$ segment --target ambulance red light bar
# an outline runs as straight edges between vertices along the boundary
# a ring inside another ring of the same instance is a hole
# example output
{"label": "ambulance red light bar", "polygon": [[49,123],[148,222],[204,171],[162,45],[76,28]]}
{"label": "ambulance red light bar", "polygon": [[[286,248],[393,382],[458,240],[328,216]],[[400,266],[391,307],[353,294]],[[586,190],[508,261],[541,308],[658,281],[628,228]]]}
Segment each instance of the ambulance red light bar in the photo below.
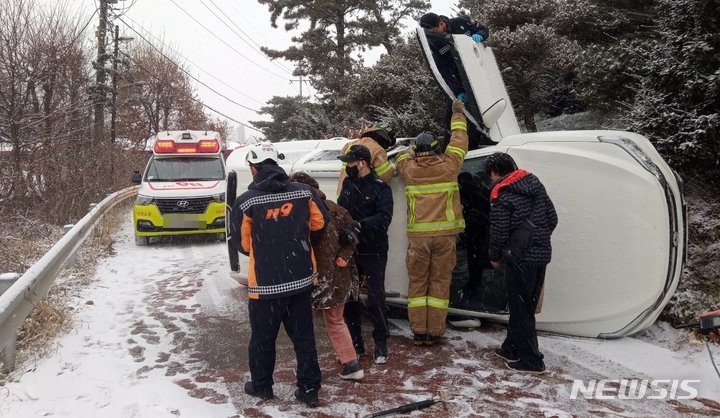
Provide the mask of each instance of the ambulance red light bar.
{"label": "ambulance red light bar", "polygon": [[218,153],[220,148],[218,141],[213,139],[214,140],[201,140],[196,143],[176,143],[172,140],[157,140],[154,147],[154,152],[157,154],[209,154]]}

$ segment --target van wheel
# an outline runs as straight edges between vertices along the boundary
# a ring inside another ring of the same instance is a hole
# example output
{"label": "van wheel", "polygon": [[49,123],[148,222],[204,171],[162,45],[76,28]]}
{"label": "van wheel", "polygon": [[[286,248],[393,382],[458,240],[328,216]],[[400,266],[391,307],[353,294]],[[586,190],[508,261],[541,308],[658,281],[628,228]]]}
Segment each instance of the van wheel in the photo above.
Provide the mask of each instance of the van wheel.
{"label": "van wheel", "polygon": [[150,241],[150,237],[144,236],[135,236],[135,242],[136,246],[149,246]]}

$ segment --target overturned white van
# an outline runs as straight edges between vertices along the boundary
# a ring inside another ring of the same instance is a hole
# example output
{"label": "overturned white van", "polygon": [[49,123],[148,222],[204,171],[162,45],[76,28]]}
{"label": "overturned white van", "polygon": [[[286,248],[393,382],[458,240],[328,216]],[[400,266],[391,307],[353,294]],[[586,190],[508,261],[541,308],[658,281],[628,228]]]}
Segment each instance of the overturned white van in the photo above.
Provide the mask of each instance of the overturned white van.
{"label": "overturned white van", "polygon": [[[552,237],[553,259],[547,270],[543,308],[537,319],[537,330],[570,335],[603,338],[616,338],[639,332],[654,322],[674,292],[679,282],[686,254],[686,212],[679,179],[645,137],[633,133],[616,131],[574,131],[521,134],[514,119],[502,115],[513,112],[503,86],[474,92],[481,113],[501,101],[507,101],[502,110],[483,121],[490,136],[498,144],[468,152],[458,181],[467,224],[466,231],[458,236],[457,266],[454,271],[451,292],[450,314],[507,322],[508,317],[503,268],[491,269],[487,254],[490,179],[484,174],[484,162],[491,153],[502,152],[510,154],[519,166],[535,174],[542,180],[557,210],[559,223]],[[315,177],[328,197],[335,196],[341,163],[336,159],[347,139],[276,143],[277,148],[287,156],[284,167],[287,172],[304,171]],[[387,303],[407,306],[406,233],[406,201],[404,183],[396,176],[391,182],[394,199],[394,212],[390,230],[390,251],[386,277]],[[244,192],[252,179],[245,161],[245,151],[239,148],[228,157],[228,210],[235,195]],[[468,50],[480,60],[471,65],[495,65],[490,49],[463,36],[456,36],[459,50]],[[228,244],[233,278],[246,283],[247,259]],[[481,99],[483,94],[497,97]]]}

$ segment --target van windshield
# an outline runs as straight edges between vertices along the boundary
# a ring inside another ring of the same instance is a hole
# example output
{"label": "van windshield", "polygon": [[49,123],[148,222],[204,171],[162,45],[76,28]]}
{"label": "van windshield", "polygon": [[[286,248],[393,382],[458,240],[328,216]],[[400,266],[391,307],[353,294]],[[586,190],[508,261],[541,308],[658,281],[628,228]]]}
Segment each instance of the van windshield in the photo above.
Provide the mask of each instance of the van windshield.
{"label": "van windshield", "polygon": [[168,158],[153,158],[148,168],[145,179],[149,182],[201,181],[225,180],[225,173],[221,157],[170,157]]}

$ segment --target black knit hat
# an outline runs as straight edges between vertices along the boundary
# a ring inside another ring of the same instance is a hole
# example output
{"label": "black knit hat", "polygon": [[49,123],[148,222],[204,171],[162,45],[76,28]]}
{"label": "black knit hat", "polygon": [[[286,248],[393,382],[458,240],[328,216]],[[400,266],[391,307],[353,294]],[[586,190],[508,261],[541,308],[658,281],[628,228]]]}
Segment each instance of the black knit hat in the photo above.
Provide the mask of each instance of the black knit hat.
{"label": "black knit hat", "polygon": [[437,14],[430,12],[422,16],[420,20],[420,25],[422,28],[429,29],[439,26],[440,18]]}

